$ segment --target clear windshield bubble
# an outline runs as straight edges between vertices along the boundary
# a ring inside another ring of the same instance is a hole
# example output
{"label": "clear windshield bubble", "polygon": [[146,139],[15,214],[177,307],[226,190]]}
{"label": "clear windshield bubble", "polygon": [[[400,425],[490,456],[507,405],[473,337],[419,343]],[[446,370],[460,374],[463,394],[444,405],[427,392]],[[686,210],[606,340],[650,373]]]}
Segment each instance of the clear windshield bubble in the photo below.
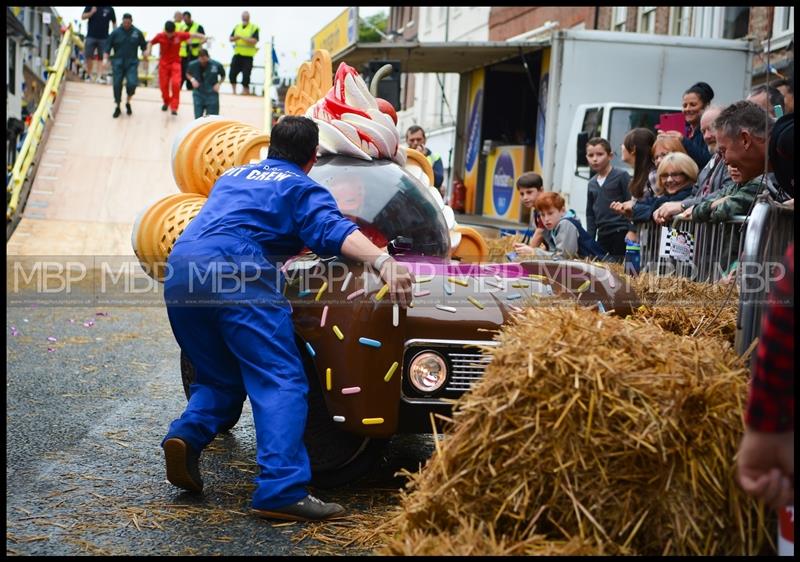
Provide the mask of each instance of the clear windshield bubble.
{"label": "clear windshield bubble", "polygon": [[339,155],[327,155],[320,158],[309,173],[310,177],[330,190],[336,199],[343,214],[355,222],[366,236],[378,246],[385,247],[390,241],[403,237],[403,253],[406,254],[444,258],[448,255],[450,248],[448,229],[444,216],[429,189],[417,181],[405,170],[391,160],[374,160],[370,162]]}

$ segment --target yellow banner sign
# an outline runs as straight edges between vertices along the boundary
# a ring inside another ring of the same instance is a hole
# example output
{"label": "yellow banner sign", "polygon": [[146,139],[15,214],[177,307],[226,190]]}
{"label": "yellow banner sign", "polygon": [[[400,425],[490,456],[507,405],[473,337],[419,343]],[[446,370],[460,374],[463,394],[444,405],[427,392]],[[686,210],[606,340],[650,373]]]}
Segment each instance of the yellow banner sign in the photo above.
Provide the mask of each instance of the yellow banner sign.
{"label": "yellow banner sign", "polygon": [[351,7],[346,9],[338,16],[320,31],[312,36],[311,45],[311,52],[320,49],[328,50],[331,56],[343,50],[349,46],[357,42],[358,32],[358,7]]}

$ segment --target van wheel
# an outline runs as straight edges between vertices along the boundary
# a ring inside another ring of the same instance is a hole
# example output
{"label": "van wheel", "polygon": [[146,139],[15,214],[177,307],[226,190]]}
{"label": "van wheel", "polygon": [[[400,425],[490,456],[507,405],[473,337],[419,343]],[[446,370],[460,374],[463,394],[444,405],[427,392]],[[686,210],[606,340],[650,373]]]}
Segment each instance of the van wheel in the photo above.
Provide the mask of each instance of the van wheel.
{"label": "van wheel", "polygon": [[[384,449],[389,440],[365,437],[346,432],[340,429],[328,413],[322,390],[311,360],[307,354],[301,352],[305,370],[309,384],[308,400],[309,404],[304,440],[310,461],[312,474],[312,484],[319,488],[333,488],[354,482],[366,475],[380,460]],[[195,370],[189,358],[181,350],[181,372],[184,391],[187,401],[191,394],[190,387],[195,378]],[[231,430],[235,423],[223,431]],[[298,349],[303,348],[298,341]]]}

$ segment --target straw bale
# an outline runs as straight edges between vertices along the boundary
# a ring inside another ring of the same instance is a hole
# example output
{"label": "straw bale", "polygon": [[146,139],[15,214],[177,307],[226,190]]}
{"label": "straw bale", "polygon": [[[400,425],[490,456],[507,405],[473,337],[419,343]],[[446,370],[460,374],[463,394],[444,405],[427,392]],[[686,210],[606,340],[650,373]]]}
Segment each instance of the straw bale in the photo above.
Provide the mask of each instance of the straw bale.
{"label": "straw bale", "polygon": [[522,241],[522,236],[518,234],[502,236],[496,238],[490,238],[484,239],[487,245],[488,251],[485,261],[493,263],[507,263],[507,259],[506,254],[514,250],[514,244]]}
{"label": "straw bale", "polygon": [[649,323],[600,314],[588,308],[544,308],[519,313],[497,336],[502,345],[492,349],[493,359],[482,380],[454,404],[451,428],[425,467],[411,478],[401,497],[401,513],[382,526],[388,534],[384,553],[400,554],[583,553],[658,555],[713,554],[753,554],[769,548],[771,531],[765,527],[763,510],[740,491],[734,480],[734,457],[743,428],[742,412],[747,390],[747,369],[727,345],[713,338],[678,336]]}

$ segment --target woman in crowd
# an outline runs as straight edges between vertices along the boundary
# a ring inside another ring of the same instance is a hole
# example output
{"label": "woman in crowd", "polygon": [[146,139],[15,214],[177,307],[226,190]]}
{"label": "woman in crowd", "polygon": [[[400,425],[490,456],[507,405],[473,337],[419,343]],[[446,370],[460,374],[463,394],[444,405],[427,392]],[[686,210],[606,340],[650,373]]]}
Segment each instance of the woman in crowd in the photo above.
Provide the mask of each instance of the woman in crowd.
{"label": "woman in crowd", "polygon": [[644,222],[652,220],[654,211],[662,204],[671,201],[680,201],[691,196],[698,174],[698,166],[691,157],[686,154],[678,152],[673,152],[664,156],[659,165],[657,171],[658,188],[663,190],[663,195],[653,197],[636,203],[633,207],[631,219],[635,222]]}
{"label": "woman in crowd", "polygon": [[700,125],[700,121],[704,111],[714,97],[714,92],[710,85],[704,82],[698,82],[692,86],[684,93],[682,101],[682,110],[687,125],[687,129],[682,139],[683,146],[695,162],[699,170],[703,168],[711,158],[711,154],[703,137]]}

